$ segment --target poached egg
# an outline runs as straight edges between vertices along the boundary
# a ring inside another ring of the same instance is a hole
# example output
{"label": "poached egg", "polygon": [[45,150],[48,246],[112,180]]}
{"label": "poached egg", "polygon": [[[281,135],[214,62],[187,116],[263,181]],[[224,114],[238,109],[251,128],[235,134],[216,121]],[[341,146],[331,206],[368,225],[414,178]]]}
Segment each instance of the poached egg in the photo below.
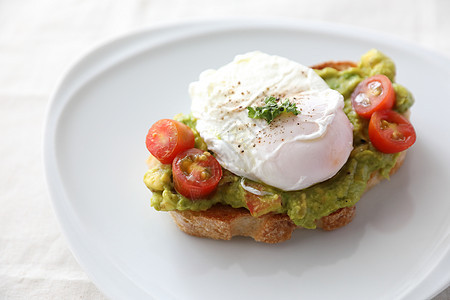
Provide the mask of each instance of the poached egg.
{"label": "poached egg", "polygon": [[[236,56],[232,62],[216,70],[206,70],[200,74],[199,80],[190,84],[189,91],[192,102],[191,108],[192,114],[197,120],[197,130],[206,143],[209,150],[213,151],[221,166],[237,175],[287,191],[300,190],[328,179],[335,175],[347,160],[352,149],[353,140],[352,125],[343,111],[344,103],[342,94],[329,88],[322,78],[312,69],[282,57],[270,55],[260,52],[252,52]],[[283,113],[274,119],[269,125],[265,119],[254,119],[249,117],[247,107],[264,106],[264,99],[273,96],[283,101],[287,99],[296,104],[299,114]]]}

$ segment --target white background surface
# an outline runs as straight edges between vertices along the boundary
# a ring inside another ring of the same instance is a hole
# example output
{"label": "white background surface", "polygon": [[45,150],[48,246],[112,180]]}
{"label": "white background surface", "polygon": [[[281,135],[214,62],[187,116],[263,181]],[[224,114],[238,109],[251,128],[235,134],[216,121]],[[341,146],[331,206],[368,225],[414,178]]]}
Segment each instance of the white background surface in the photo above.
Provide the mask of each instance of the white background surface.
{"label": "white background surface", "polygon": [[[188,1],[81,1],[57,0],[20,1],[0,1],[0,136],[2,140],[0,154],[0,299],[100,299],[104,298],[77,264],[67,247],[52,211],[43,176],[42,155],[42,128],[45,110],[51,93],[58,79],[74,60],[100,42],[129,31],[162,23],[197,18],[209,18],[231,16],[283,17],[329,21],[370,28],[409,40],[450,57],[450,1],[379,1],[370,4],[365,1],[298,1],[292,0],[266,1],[202,1],[198,0]],[[436,299],[450,299],[449,291],[443,293]]]}

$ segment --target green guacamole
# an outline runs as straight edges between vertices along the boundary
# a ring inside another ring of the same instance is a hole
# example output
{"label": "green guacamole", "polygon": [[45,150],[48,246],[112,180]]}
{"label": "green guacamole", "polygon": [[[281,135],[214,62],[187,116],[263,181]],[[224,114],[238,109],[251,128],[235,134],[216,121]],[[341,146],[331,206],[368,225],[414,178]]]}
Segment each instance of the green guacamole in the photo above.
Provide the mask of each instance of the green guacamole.
{"label": "green guacamole", "polygon": [[[239,177],[225,170],[216,192],[207,199],[192,201],[175,192],[173,187],[171,166],[161,164],[147,171],[144,177],[144,182],[152,192],[151,205],[157,210],[169,211],[174,210],[205,210],[218,203],[230,205],[235,208],[242,207],[248,208],[246,203],[244,186],[256,184],[265,191],[262,201],[267,201],[267,208],[257,214],[260,215],[271,212],[278,213],[287,213],[296,225],[311,229],[316,228],[316,220],[331,213],[337,209],[354,205],[361,197],[364,192],[371,173],[378,170],[387,179],[390,171],[396,162],[398,154],[385,154],[376,150],[369,141],[368,134],[368,121],[359,117],[352,109],[350,97],[355,87],[365,78],[378,74],[384,74],[394,82],[395,76],[395,66],[393,61],[377,50],[371,50],[362,56],[360,61],[356,67],[340,71],[330,68],[315,71],[327,82],[330,88],[337,90],[344,96],[345,102],[344,111],[353,125],[354,147],[347,162],[335,176],[328,180],[299,191],[285,192],[272,187],[257,183]],[[406,112],[412,105],[414,101],[409,91],[399,84],[393,83],[396,94],[396,103],[394,109],[401,113]],[[177,115],[175,118],[192,128],[195,136],[196,147],[207,151],[206,145],[196,130],[196,120],[189,115]],[[271,205],[275,198],[281,198],[281,205]]]}

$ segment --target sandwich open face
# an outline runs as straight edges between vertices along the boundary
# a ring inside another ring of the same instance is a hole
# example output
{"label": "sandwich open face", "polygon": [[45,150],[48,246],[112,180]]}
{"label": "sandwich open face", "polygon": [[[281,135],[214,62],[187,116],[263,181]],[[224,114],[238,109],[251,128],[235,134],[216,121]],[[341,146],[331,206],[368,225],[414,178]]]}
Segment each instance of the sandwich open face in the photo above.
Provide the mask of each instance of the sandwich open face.
{"label": "sandwich open face", "polygon": [[257,241],[276,243],[289,239],[296,228],[333,230],[348,224],[355,215],[355,205],[367,189],[396,172],[404,161],[406,150],[415,142],[415,131],[408,120],[409,110],[414,101],[407,89],[395,82],[395,66],[393,61],[377,50],[372,50],[362,56],[359,62],[327,62],[310,68],[284,58],[259,52],[252,52],[236,56],[232,62],[216,70],[205,70],[189,88],[192,104],[190,114],[158,121],[149,130],[146,143],[151,154],[148,160],[149,169],[143,180],[152,193],[151,204],[156,210],[169,211],[180,229],[191,235],[227,240],[237,235],[253,237]]}

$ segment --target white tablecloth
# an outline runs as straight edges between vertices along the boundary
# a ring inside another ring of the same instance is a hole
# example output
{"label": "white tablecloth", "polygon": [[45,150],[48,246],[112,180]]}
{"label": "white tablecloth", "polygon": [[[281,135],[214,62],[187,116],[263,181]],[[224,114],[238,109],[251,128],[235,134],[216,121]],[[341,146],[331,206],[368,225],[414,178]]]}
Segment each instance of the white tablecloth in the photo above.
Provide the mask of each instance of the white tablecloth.
{"label": "white tablecloth", "polygon": [[[0,2],[0,246],[0,299],[104,299],[103,295],[89,279],[76,262],[68,248],[52,210],[43,175],[42,152],[42,129],[45,112],[51,93],[58,79],[73,60],[101,41],[136,29],[170,21],[174,22],[194,18],[237,16],[286,17],[337,22],[379,30],[416,43],[450,57],[450,0],[381,0],[377,1],[323,0],[129,0],[122,1],[108,0],[5,0]],[[450,289],[439,294],[436,299],[450,299]]]}

